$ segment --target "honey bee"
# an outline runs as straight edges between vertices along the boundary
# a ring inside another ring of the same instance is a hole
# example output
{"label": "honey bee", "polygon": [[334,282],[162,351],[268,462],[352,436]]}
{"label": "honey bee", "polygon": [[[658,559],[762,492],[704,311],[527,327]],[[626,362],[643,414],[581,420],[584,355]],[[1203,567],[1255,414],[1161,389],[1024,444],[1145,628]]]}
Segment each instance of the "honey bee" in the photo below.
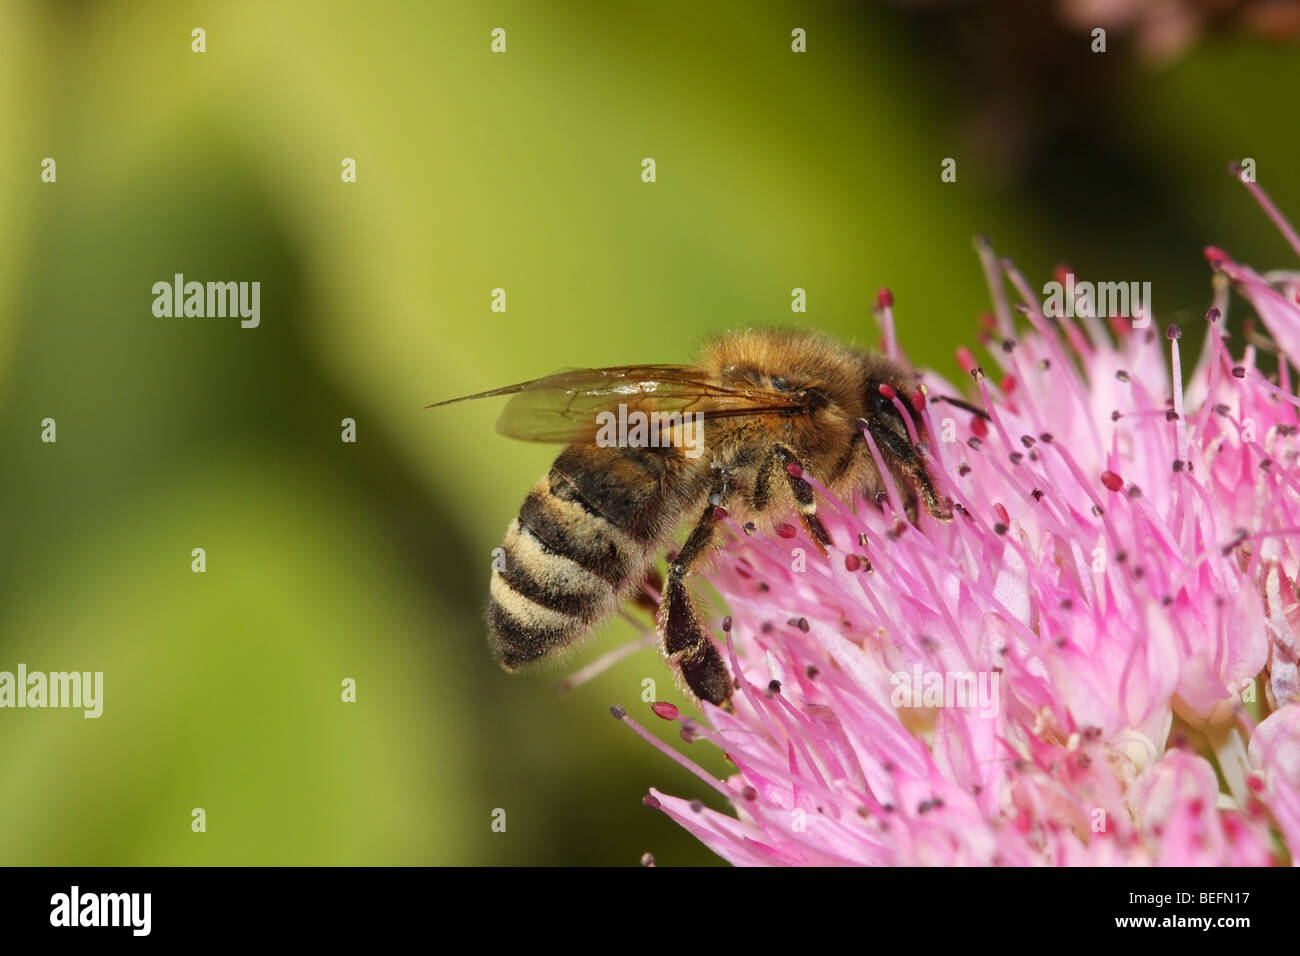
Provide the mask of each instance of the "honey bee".
{"label": "honey bee", "polygon": [[786,330],[753,330],[724,334],[705,344],[696,365],[641,365],[573,370],[439,403],[438,407],[469,400],[511,395],[496,428],[509,437],[566,444],[548,473],[533,486],[504,536],[504,570],[493,569],[487,615],[491,646],[502,667],[511,672],[584,638],[642,588],[659,554],[670,546],[675,530],[691,517],[696,523],[668,567],[657,614],[662,654],[696,698],[728,708],[734,682],[688,587],[687,577],[714,544],[720,521],[731,513],[741,522],[795,513],[821,552],[832,545],[807,476],[813,476],[838,496],[881,496],[886,485],[864,436],[869,435],[915,522],[919,503],[937,521],[951,520],[951,503],[939,497],[919,441],[925,433],[913,374],[884,355],[854,349],[816,333]]}

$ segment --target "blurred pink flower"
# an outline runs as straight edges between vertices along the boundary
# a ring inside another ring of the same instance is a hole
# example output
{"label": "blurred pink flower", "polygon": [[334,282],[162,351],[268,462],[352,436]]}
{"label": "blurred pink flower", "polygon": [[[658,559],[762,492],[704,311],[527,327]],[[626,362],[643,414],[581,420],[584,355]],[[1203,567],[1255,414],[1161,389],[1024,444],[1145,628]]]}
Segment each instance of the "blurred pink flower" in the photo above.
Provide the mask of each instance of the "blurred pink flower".
{"label": "blurred pink flower", "polygon": [[[1300,683],[1297,679],[1300,480],[1297,401],[1287,362],[1300,366],[1300,273],[1258,275],[1217,249],[1206,250],[1217,277],[1204,349],[1187,375],[1177,327],[1158,333],[1150,320],[1046,319],[1024,277],[980,246],[995,305],[986,342],[995,373],[960,351],[988,421],[940,400],[961,392],[931,373],[922,376],[929,398],[924,410],[934,471],[959,512],[951,523],[905,524],[896,490],[886,506],[849,508],[818,487],[823,518],[838,547],[823,559],[810,540],[735,533],[708,576],[731,612],[725,628],[733,673],[740,678],[733,715],[706,705],[708,727],[660,706],[658,716],[682,721],[682,738],[722,748],[737,770],[727,781],[717,780],[616,709],[616,714],[714,788],[735,813],[653,791],[646,799],[734,864],[1112,864],[1257,865],[1293,862],[1300,847]],[[1280,352],[1275,376],[1258,371],[1256,343],[1234,356],[1226,348],[1229,281],[1252,306]],[[1032,329],[1017,338],[1004,286],[1009,282]],[[1255,185],[1248,185],[1299,255],[1300,240]],[[887,348],[895,352],[892,309],[880,309]]]}
{"label": "blurred pink flower", "polygon": [[1087,31],[1097,28],[1135,34],[1142,55],[1157,61],[1170,61],[1204,35],[1214,36],[1235,30],[1282,40],[1295,36],[1300,27],[1300,8],[1290,0],[1136,0],[1059,0],[1058,5],[1062,19],[1076,30]]}

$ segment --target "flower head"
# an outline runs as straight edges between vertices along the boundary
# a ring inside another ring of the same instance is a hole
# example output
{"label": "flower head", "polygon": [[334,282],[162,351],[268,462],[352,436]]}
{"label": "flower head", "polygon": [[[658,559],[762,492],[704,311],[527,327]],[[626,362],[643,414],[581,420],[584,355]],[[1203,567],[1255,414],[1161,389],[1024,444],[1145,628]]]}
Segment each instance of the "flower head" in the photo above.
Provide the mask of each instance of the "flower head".
{"label": "flower head", "polygon": [[[1189,363],[1177,326],[1159,330],[1148,314],[1105,323],[1081,303],[1079,318],[1047,318],[1024,277],[980,244],[996,307],[986,337],[988,365],[958,352],[975,388],[970,410],[955,385],[925,373],[923,410],[932,469],[957,514],[954,521],[908,523],[898,487],[882,502],[842,503],[817,484],[825,523],[837,546],[824,559],[809,540],[735,532],[709,577],[731,612],[725,639],[737,685],[734,714],[707,707],[707,727],[688,721],[682,737],[724,750],[737,772],[720,782],[671,749],[731,803],[735,815],[654,791],[646,798],[734,864],[1263,864],[1291,861],[1300,847],[1300,687],[1296,667],[1300,549],[1300,416],[1287,362],[1300,366],[1300,273],[1258,275],[1217,248],[1206,251],[1216,275],[1204,349]],[[1229,285],[1251,304],[1278,351],[1275,375],[1262,370],[1264,341],[1228,349]],[[896,353],[891,297],[881,296],[886,349]],[[1300,255],[1300,240],[1254,185],[1250,187]],[[1004,288],[1010,283],[1030,328],[1018,336]]]}

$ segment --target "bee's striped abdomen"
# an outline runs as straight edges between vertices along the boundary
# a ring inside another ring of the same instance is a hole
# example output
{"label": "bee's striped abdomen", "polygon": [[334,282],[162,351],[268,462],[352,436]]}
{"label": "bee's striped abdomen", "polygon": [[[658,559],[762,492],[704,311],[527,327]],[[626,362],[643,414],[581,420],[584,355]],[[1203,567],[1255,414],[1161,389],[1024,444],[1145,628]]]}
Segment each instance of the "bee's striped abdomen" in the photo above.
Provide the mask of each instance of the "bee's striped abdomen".
{"label": "bee's striped abdomen", "polygon": [[577,640],[615,611],[630,586],[640,583],[651,561],[661,523],[662,501],[659,478],[665,467],[664,450],[572,446],[560,455],[550,473],[533,487],[504,537],[505,570],[493,570],[488,616],[493,648],[504,667],[513,670]]}

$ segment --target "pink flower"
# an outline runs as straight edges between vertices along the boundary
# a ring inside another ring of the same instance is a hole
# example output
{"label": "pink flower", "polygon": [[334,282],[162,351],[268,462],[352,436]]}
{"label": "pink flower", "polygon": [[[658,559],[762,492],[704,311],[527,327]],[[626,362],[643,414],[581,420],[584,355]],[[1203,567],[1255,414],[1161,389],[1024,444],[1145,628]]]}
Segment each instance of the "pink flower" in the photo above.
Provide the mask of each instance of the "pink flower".
{"label": "pink flower", "polygon": [[1139,49],[1144,56],[1158,60],[1171,60],[1203,35],[1211,35],[1226,28],[1279,38],[1294,36],[1300,26],[1300,15],[1292,5],[1261,0],[1242,0],[1226,3],[1216,0],[1074,0],[1059,0],[1058,6],[1062,19],[1077,30],[1090,32],[1097,27],[1136,35]]}
{"label": "pink flower", "polygon": [[[707,727],[661,706],[659,716],[683,722],[683,739],[723,749],[737,771],[723,782],[619,715],[719,792],[733,812],[654,791],[646,798],[734,864],[1115,864],[1256,865],[1291,862],[1300,848],[1300,682],[1297,678],[1300,551],[1300,420],[1287,362],[1300,366],[1300,273],[1258,275],[1217,249],[1206,252],[1217,275],[1205,346],[1187,374],[1177,327],[1158,331],[1149,315],[1110,323],[1092,316],[1047,320],[1039,296],[1011,265],[980,245],[995,304],[984,368],[962,349],[985,419],[942,399],[962,392],[927,372],[925,417],[934,472],[959,513],[953,522],[907,525],[896,488],[883,508],[840,503],[819,486],[822,516],[837,545],[825,559],[808,539],[748,535],[738,526],[708,577],[731,611],[725,637],[738,687],[733,715],[706,705]],[[1260,371],[1257,343],[1231,353],[1227,345],[1229,281],[1254,309],[1281,354],[1276,376]],[[1253,184],[1251,189],[1299,255],[1300,239]],[[1009,283],[1031,328],[1018,336],[1004,287]],[[897,353],[891,307],[880,309],[887,350]]]}

